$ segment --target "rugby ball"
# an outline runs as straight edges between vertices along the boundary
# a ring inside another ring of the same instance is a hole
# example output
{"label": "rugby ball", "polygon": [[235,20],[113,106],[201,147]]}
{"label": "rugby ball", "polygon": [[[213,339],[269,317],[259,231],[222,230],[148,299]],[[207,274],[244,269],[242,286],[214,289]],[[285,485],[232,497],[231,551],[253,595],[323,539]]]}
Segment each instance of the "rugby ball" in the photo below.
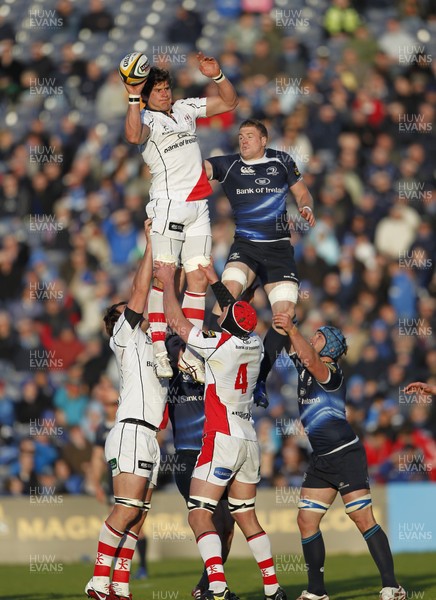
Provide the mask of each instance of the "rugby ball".
{"label": "rugby ball", "polygon": [[124,83],[131,85],[137,85],[144,82],[148,77],[150,70],[150,65],[147,56],[139,52],[133,52],[128,54],[120,61],[119,68],[119,73]]}

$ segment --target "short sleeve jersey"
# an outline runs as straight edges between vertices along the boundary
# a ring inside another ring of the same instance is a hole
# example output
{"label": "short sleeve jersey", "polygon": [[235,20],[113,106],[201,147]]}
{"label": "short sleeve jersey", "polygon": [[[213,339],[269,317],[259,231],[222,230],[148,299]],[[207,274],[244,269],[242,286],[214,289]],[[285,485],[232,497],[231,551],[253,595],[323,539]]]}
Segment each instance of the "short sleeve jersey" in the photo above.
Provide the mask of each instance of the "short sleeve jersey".
{"label": "short sleeve jersey", "polygon": [[207,158],[213,169],[212,179],[218,180],[222,185],[224,191],[231,205],[236,226],[235,237],[243,237],[255,242],[274,241],[290,237],[290,232],[286,204],[289,188],[299,181],[302,177],[293,159],[286,153],[277,150],[267,149],[263,158],[255,161],[244,161],[239,154]]}
{"label": "short sleeve jersey", "polygon": [[253,392],[257,379],[263,354],[263,347],[261,339],[256,334],[252,334],[246,338],[242,339],[224,332],[204,332],[193,326],[188,339],[189,346],[205,359],[205,424],[204,433],[217,432],[252,441],[257,440],[252,418]]}
{"label": "short sleeve jersey", "polygon": [[295,352],[289,356],[294,363],[298,372],[298,404],[301,420],[315,454],[326,454],[337,448],[354,440],[356,435],[347,421],[345,411],[346,394],[343,374],[339,365],[335,362],[325,363],[330,373],[329,380],[325,383],[321,383],[315,379],[299,359]]}
{"label": "short sleeve jersey", "polygon": [[161,424],[167,399],[168,379],[158,379],[155,374],[153,368],[154,361],[152,339],[140,329],[141,315],[126,307],[116,323],[110,341],[110,346],[115,355],[120,374],[120,382],[119,405],[116,417],[117,422],[127,418],[132,418],[146,421],[158,428]]}
{"label": "short sleeve jersey", "polygon": [[206,98],[191,98],[176,101],[173,105],[171,116],[163,112],[145,108],[141,112],[141,122],[150,128],[150,135],[144,144],[140,148],[144,161],[150,168],[152,179],[150,194],[150,200],[168,199],[177,202],[184,202],[205,199],[211,194],[212,190],[203,166],[201,153],[196,134],[196,118],[206,117]]}

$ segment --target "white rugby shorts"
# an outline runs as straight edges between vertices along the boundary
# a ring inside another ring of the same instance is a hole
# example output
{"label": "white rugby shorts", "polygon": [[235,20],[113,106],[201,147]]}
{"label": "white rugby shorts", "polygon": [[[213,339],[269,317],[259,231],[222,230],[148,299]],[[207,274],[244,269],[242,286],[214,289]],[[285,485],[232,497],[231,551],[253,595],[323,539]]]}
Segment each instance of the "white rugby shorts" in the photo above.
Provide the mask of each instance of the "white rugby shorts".
{"label": "white rugby shorts", "polygon": [[258,442],[230,436],[220,432],[209,432],[203,438],[203,443],[192,477],[221,486],[226,486],[233,477],[240,482],[250,484],[257,484],[260,480],[260,448]]}
{"label": "white rugby shorts", "polygon": [[160,450],[156,437],[156,433],[141,425],[118,422],[109,433],[105,445],[105,457],[111,469],[113,477],[121,473],[131,473],[149,479],[152,484],[156,486],[160,460]]}

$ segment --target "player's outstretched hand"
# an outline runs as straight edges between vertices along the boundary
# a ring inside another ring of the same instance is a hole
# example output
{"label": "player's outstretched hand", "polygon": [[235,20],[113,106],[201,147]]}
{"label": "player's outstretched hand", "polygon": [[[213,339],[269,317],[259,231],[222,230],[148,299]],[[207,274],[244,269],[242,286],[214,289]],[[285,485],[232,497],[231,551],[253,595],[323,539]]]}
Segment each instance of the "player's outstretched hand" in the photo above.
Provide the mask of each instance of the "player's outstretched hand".
{"label": "player's outstretched hand", "polygon": [[219,76],[221,70],[219,64],[215,58],[211,57],[205,57],[202,52],[197,52],[197,58],[199,62],[199,69],[202,74],[207,77],[210,78]]}
{"label": "player's outstretched hand", "polygon": [[220,280],[219,279],[217,275],[213,266],[213,261],[211,257],[209,264],[206,267],[200,264],[198,264],[198,268],[206,277],[210,285],[211,285],[215,283]]}
{"label": "player's outstretched hand", "polygon": [[161,282],[165,285],[170,284],[175,281],[174,280],[176,269],[174,263],[166,263],[158,261],[155,261],[153,266],[154,268],[154,276]]}
{"label": "player's outstretched hand", "polygon": [[288,335],[294,326],[293,320],[291,316],[287,313],[278,313],[273,316],[273,323],[275,327],[284,330]]}
{"label": "player's outstretched hand", "polygon": [[420,382],[413,382],[404,387],[404,392],[408,394],[412,393],[435,394],[436,392],[436,387],[426,383]]}
{"label": "player's outstretched hand", "polygon": [[312,227],[316,224],[316,220],[313,213],[312,208],[306,206],[298,209],[302,217],[308,222],[310,227]]}

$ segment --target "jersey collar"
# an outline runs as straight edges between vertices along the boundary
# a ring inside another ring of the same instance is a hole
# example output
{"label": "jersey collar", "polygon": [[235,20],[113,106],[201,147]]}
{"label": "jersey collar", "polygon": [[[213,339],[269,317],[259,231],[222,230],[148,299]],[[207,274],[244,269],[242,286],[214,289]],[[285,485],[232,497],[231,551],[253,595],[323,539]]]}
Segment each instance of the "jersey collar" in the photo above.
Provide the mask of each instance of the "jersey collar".
{"label": "jersey collar", "polygon": [[245,164],[249,165],[265,163],[269,160],[266,154],[266,149],[263,157],[259,158],[260,159],[247,160],[243,159],[241,155],[240,156],[240,160]]}
{"label": "jersey collar", "polygon": [[173,112],[173,104],[171,105],[171,109],[170,113],[165,112],[167,111],[156,110],[158,109],[153,109],[147,104],[145,104],[144,109],[148,111],[160,113],[169,117],[172,118]]}

